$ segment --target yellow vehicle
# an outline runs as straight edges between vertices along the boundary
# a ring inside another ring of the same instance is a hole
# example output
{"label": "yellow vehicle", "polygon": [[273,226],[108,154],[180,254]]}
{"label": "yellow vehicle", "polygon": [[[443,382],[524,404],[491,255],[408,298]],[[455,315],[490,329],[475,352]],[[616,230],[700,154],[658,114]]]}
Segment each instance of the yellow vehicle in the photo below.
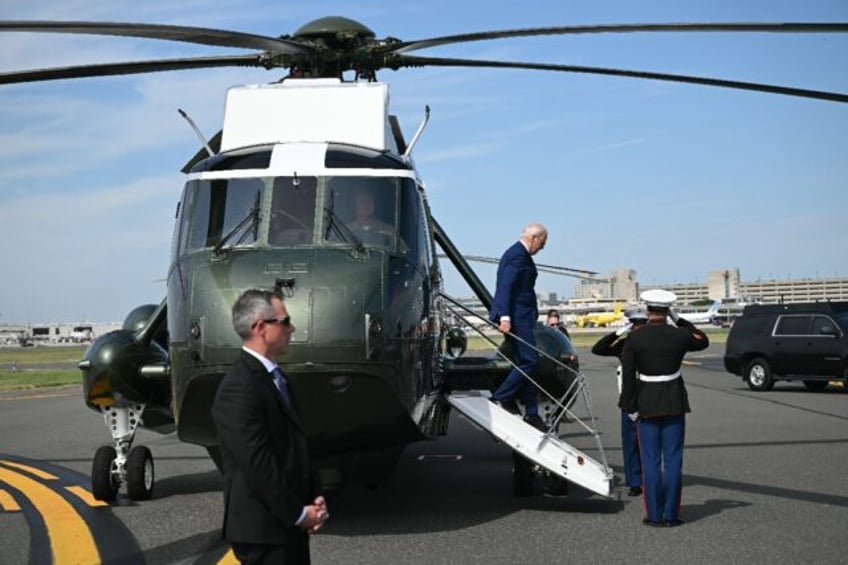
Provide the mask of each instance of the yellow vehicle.
{"label": "yellow vehicle", "polygon": [[580,328],[589,327],[604,327],[620,320],[623,316],[621,303],[616,303],[615,308],[613,312],[600,312],[588,313],[577,317],[575,321],[576,325]]}

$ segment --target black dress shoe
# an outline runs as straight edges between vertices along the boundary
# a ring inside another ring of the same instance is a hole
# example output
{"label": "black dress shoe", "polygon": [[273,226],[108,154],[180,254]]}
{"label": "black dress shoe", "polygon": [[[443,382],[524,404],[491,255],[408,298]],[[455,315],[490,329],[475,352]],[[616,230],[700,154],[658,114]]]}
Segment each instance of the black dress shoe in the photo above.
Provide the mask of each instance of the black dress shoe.
{"label": "black dress shoe", "polygon": [[663,523],[665,527],[675,527],[683,525],[685,522],[684,520],[677,518],[679,519],[663,521]]}
{"label": "black dress shoe", "polygon": [[654,522],[653,520],[649,520],[646,518],[642,518],[642,523],[653,528],[661,528],[665,526],[665,522]]}
{"label": "black dress shoe", "polygon": [[547,427],[545,423],[538,414],[524,416],[524,421],[538,430],[543,432],[547,432]]}
{"label": "black dress shoe", "polygon": [[633,486],[629,488],[627,495],[631,497],[639,496],[642,495],[643,491],[641,487],[639,486]]}
{"label": "black dress shoe", "polygon": [[493,403],[510,413],[517,415],[521,413],[518,406],[514,400],[506,400],[500,401],[490,398],[489,400]]}
{"label": "black dress shoe", "polygon": [[647,526],[657,528],[664,527],[664,523],[662,522],[656,521],[652,521],[646,518],[642,520],[642,523]]}

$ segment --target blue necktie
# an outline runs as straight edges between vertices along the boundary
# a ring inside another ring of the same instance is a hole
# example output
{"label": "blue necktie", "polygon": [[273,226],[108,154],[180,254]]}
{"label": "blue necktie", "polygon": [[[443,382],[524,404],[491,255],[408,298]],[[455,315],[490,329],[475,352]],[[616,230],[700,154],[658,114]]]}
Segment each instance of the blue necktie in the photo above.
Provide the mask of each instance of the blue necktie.
{"label": "blue necktie", "polygon": [[284,402],[285,406],[289,409],[291,409],[291,405],[289,397],[287,383],[282,374],[279,368],[275,368],[271,373],[273,380],[275,386],[279,392]]}

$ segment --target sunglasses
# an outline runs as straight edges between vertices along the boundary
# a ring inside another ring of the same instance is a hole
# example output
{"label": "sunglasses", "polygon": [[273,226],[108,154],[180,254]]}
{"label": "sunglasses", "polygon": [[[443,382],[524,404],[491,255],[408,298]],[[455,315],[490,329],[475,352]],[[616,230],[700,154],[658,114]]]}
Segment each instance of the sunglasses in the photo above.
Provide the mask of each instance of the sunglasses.
{"label": "sunglasses", "polygon": [[262,319],[267,324],[278,324],[284,327],[289,327],[291,324],[291,319],[288,315],[282,318],[276,318]]}

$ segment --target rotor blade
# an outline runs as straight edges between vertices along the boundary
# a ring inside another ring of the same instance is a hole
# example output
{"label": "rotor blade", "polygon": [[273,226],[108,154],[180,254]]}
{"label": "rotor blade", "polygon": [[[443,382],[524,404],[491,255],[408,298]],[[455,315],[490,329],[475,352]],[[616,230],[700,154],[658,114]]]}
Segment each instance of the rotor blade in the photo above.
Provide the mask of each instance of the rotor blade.
{"label": "rotor blade", "polygon": [[437,221],[431,216],[432,231],[434,240],[441,248],[445,252],[445,256],[449,259],[457,270],[486,309],[490,309],[493,300],[492,295],[447,235],[447,234]]}
{"label": "rotor blade", "polygon": [[122,75],[164,71],[236,66],[251,67],[266,67],[266,59],[264,55],[249,55],[191,58],[169,59],[140,61],[52,68],[6,73],[0,74],[0,84],[9,84],[62,79]]}
{"label": "rotor blade", "polygon": [[399,67],[437,66],[446,67],[475,67],[541,70],[617,76],[706,85],[726,88],[765,92],[783,95],[848,103],[848,94],[838,93],[772,85],[703,77],[598,67],[501,61],[424,57],[401,55],[393,62]]}
{"label": "rotor blade", "polygon": [[787,33],[848,33],[848,23],[675,23],[585,25],[552,27],[530,28],[459,34],[420,40],[389,44],[389,51],[398,54],[420,49],[450,44],[506,38],[553,35],[564,35],[612,33],[657,32],[764,32]]}
{"label": "rotor blade", "polygon": [[265,50],[280,54],[307,55],[314,53],[314,48],[289,40],[232,31],[195,27],[136,23],[73,21],[18,21],[0,21],[0,31],[63,33],[134,37],[166,40],[225,47],[234,47]]}

